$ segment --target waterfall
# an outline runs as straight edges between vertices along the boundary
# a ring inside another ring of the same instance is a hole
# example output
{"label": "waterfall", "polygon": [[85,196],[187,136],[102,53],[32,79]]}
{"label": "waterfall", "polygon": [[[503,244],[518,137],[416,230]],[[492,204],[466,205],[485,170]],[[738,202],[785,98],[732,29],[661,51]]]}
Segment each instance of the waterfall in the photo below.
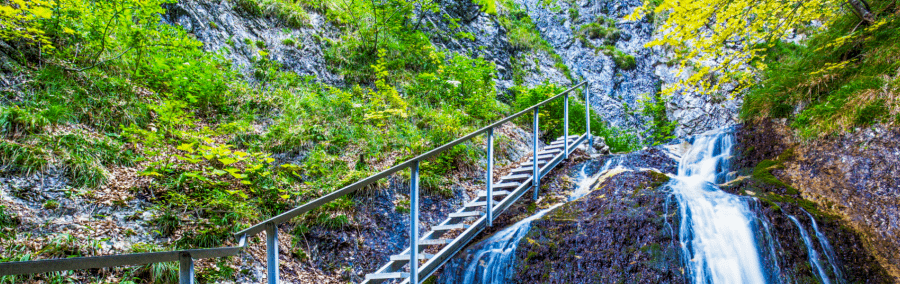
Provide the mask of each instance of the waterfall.
{"label": "waterfall", "polygon": [[579,174],[577,188],[569,195],[568,201],[573,201],[582,197],[591,192],[593,184],[609,170],[617,168],[621,163],[621,156],[613,156],[605,162],[603,167],[592,176],[588,176],[588,174],[590,163],[585,163],[581,168]]}
{"label": "waterfall", "polygon": [[754,232],[756,218],[745,199],[722,191],[716,183],[727,182],[729,167],[728,162],[731,157],[734,138],[730,132],[719,130],[696,136],[693,145],[689,151],[683,155],[678,167],[678,175],[670,183],[679,206],[681,217],[680,238],[686,267],[693,283],[767,283]]}
{"label": "waterfall", "polygon": [[500,231],[478,244],[480,248],[465,259],[465,269],[461,275],[448,275],[441,279],[443,283],[464,284],[480,283],[485,284],[501,284],[511,277],[514,269],[514,259],[519,241],[530,231],[532,221],[539,219],[562,204],[560,203],[543,210]]}
{"label": "waterfall", "polygon": [[789,219],[793,221],[796,225],[800,231],[802,239],[807,247],[808,256],[810,264],[814,267],[813,271],[819,279],[821,279],[823,283],[827,284],[831,283],[825,270],[822,265],[818,254],[813,245],[809,235],[805,228],[802,225],[793,215],[788,215]]}
{"label": "waterfall", "polygon": [[842,274],[838,266],[837,259],[831,246],[827,238],[821,233],[819,229],[816,221],[810,213],[803,209],[800,209],[810,218],[814,232],[828,260],[833,272],[835,277],[838,282],[844,282]]}

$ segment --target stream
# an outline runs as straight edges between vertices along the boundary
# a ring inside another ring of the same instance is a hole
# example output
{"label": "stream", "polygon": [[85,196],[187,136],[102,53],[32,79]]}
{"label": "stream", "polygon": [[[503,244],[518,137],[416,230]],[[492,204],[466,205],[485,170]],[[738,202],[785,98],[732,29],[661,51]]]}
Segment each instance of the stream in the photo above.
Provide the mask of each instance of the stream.
{"label": "stream", "polygon": [[[778,258],[784,251],[777,237],[773,236],[769,219],[758,213],[758,202],[754,197],[733,195],[722,190],[719,185],[734,179],[729,163],[732,158],[735,139],[730,127],[687,138],[692,145],[680,157],[676,175],[666,184],[671,190],[670,197],[678,203],[678,213],[671,216],[681,221],[676,225],[685,280],[692,283],[776,283],[793,282],[790,275],[784,277]],[[533,223],[564,203],[559,203],[520,221],[471,246],[465,257],[456,257],[447,265],[455,269],[445,271],[438,283],[491,284],[506,283],[515,276],[516,250],[531,228]],[[844,283],[835,254],[828,240],[819,229],[815,219],[806,211],[810,223],[802,222],[792,215],[785,215],[799,230],[797,238],[802,239],[814,277],[822,283]],[[614,174],[610,171],[634,170],[626,162],[634,159],[627,154],[610,156],[597,171],[591,171],[587,163],[580,166],[574,176],[577,180],[566,201],[577,200],[589,194],[600,179]]]}

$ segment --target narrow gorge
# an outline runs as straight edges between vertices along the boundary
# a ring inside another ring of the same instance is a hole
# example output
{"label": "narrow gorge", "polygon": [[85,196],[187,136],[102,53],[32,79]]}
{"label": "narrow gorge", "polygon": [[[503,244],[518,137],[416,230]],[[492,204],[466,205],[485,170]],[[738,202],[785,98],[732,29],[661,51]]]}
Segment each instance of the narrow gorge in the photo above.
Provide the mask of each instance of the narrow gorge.
{"label": "narrow gorge", "polygon": [[[263,283],[270,281],[268,236],[274,231],[279,283],[371,283],[367,277],[410,247],[410,231],[428,232],[486,195],[485,188],[535,162],[565,135],[591,134],[541,179],[537,200],[529,190],[421,283],[900,283],[900,5],[897,1],[603,0],[149,0],[84,0],[0,1],[0,266],[37,260],[241,247],[235,256],[192,260],[197,283]],[[176,261],[136,265],[13,275],[0,270],[0,283],[178,283],[181,271]],[[530,112],[479,135],[416,163],[416,171],[398,171],[281,223],[266,233],[244,239],[235,234],[458,139],[526,108]],[[584,81],[565,98],[538,107],[533,122],[529,108]],[[423,263],[438,250],[422,244]],[[468,225],[448,231],[452,242]],[[411,181],[421,186],[421,196],[411,193]],[[409,283],[398,277],[385,283]]]}

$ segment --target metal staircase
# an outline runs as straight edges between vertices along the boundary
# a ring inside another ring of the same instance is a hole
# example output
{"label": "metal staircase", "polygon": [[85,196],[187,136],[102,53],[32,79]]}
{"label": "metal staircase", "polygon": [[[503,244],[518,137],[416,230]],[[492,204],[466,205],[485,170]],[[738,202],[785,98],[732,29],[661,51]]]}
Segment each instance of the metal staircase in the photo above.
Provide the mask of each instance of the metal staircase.
{"label": "metal staircase", "polygon": [[[586,124],[585,135],[568,136],[569,109],[569,93],[586,84],[582,82],[561,93],[512,115],[404,162],[254,225],[234,234],[238,246],[158,252],[12,262],[0,262],[0,276],[44,273],[49,272],[147,264],[165,262],[179,262],[179,283],[194,283],[194,260],[239,255],[247,246],[247,239],[266,231],[267,283],[274,284],[279,282],[278,226],[294,218],[403,170],[410,170],[410,225],[410,247],[418,248],[413,250],[408,248],[400,254],[389,257],[388,263],[373,273],[367,275],[364,283],[380,283],[386,281],[400,280],[404,283],[418,283],[430,275],[472,240],[500,214],[520,198],[529,188],[533,188],[533,198],[537,200],[540,187],[540,177],[551,171],[575,149],[575,145],[590,141],[590,105],[588,92],[584,96]],[[494,156],[493,152],[494,128],[531,113],[533,121],[533,142],[532,157],[495,183],[488,182],[484,191],[478,192],[477,196],[422,236],[419,233],[419,163],[428,160],[449,149],[484,133],[487,137],[488,163],[486,170],[486,180],[493,181]],[[540,107],[564,97],[564,138],[560,138],[541,150],[537,149],[539,133],[538,115]]]}
{"label": "metal staircase", "polygon": [[[454,213],[449,214],[447,218],[434,227],[416,242],[419,247],[418,259],[425,262],[418,270],[419,279],[425,279],[477,236],[487,226],[487,191],[480,191],[475,198]],[[492,209],[492,216],[497,216],[519,199],[532,185],[533,164],[534,158],[532,156],[527,162],[520,165],[491,187],[497,190],[491,192],[492,197],[491,201],[496,204]],[[537,156],[542,177],[562,161],[574,150],[575,146],[584,142],[588,136],[568,136],[569,146],[565,145],[566,140],[561,137],[539,152]],[[411,275],[409,267],[410,261],[410,250],[408,246],[401,254],[390,257],[389,262],[374,273],[367,274],[364,283],[381,283],[387,280],[396,279],[402,279],[404,283],[409,283],[408,279]],[[456,230],[464,230],[454,237],[448,237],[449,233]],[[426,249],[440,250],[434,254],[421,253]]]}

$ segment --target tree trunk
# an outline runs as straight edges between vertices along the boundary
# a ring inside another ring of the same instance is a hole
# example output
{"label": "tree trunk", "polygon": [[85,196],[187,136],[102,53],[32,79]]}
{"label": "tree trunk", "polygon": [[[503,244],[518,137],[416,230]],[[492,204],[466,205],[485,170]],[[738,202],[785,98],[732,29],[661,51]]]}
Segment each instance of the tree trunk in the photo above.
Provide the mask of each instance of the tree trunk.
{"label": "tree trunk", "polygon": [[872,23],[874,20],[874,15],[872,14],[868,4],[863,0],[849,0],[847,1],[854,11],[854,13],[867,23]]}

